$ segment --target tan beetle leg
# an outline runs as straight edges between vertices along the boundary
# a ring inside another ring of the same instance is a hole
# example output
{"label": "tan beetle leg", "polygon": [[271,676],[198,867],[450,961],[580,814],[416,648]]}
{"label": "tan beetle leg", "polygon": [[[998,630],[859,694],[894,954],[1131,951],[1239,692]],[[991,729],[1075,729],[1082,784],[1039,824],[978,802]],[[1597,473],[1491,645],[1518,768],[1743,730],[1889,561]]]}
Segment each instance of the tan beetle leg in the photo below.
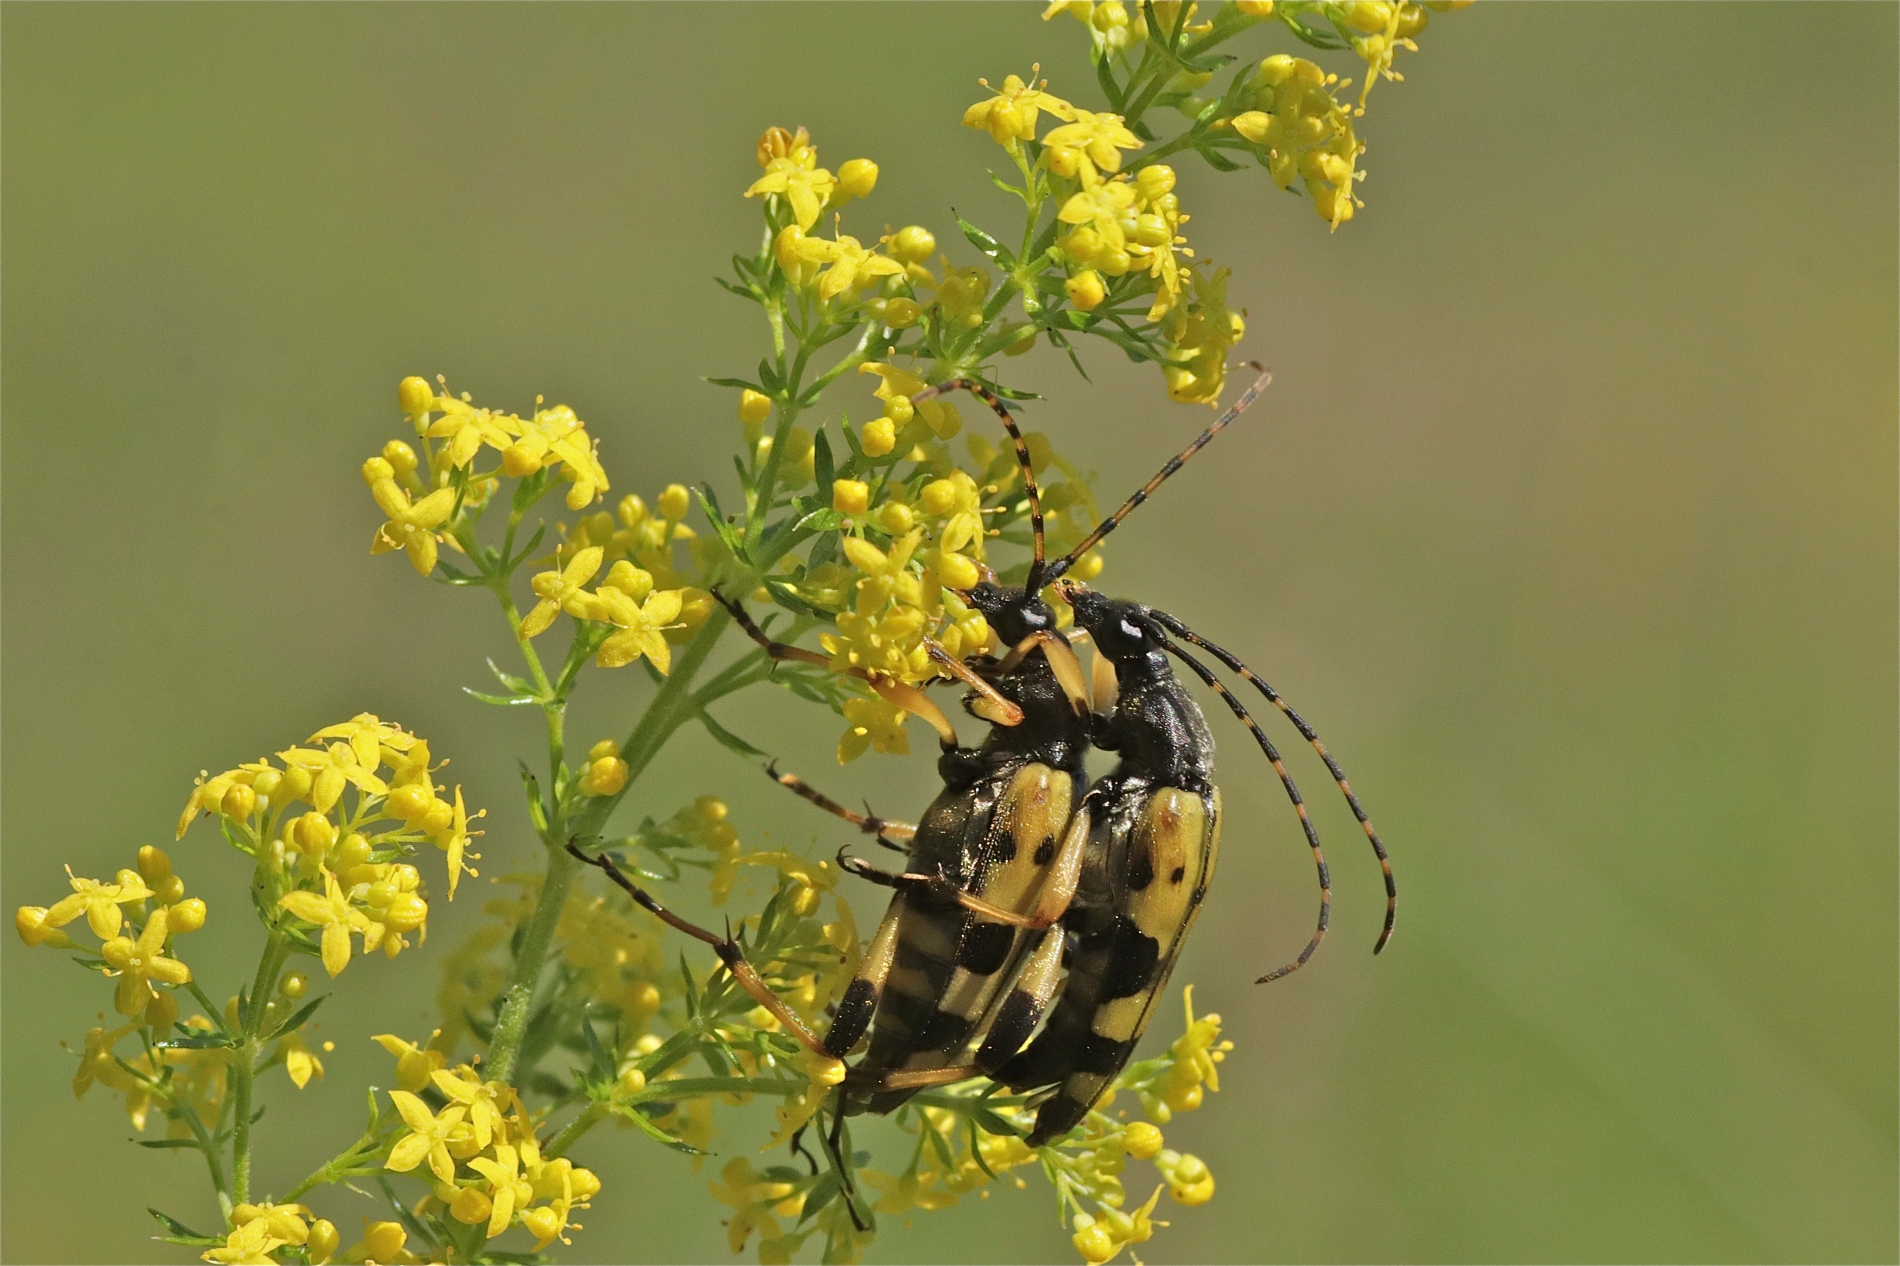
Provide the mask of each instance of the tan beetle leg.
{"label": "tan beetle leg", "polygon": [[1040,646],[1049,662],[1056,678],[1078,714],[1083,714],[1089,705],[1090,693],[1079,661],[1067,640],[1058,634],[1040,629],[1028,637],[998,663],[997,672],[1002,675],[1013,671],[1031,651]]}

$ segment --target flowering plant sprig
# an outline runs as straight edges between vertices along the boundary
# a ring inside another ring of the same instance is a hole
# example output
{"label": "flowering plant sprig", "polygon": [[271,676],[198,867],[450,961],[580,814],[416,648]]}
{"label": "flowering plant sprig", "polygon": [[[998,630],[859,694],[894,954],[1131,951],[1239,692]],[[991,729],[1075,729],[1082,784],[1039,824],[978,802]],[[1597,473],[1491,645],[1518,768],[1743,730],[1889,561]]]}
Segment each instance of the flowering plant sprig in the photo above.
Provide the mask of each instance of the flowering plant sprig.
{"label": "flowering plant sprig", "polygon": [[[435,851],[447,899],[475,876],[477,821],[422,737],[365,713],[194,785],[175,835],[207,816],[248,865],[263,945],[254,971],[218,1006],[179,947],[208,915],[156,845],[107,881],[70,874],[69,895],[16,912],[17,933],[110,981],[113,1011],[85,1036],[73,1090],[118,1093],[136,1131],[162,1118],[167,1136],[142,1145],[202,1156],[222,1223],[210,1234],[158,1213],[166,1238],[216,1262],[523,1261],[564,1246],[608,1183],[569,1155],[609,1121],[702,1164],[720,1138],[720,1109],[764,1095],[777,1109],[762,1150],[790,1149],[785,1164],[728,1155],[710,1192],[727,1214],[727,1248],[783,1263],[812,1245],[825,1261],[858,1261],[883,1217],[940,1209],[1040,1168],[1083,1259],[1101,1264],[1151,1238],[1162,1193],[1188,1208],[1215,1194],[1206,1164],[1166,1146],[1161,1130],[1219,1088],[1220,1017],[1193,1014],[1166,1054],[1129,1065],[1077,1129],[1034,1150],[1025,1141],[1035,1101],[982,1079],[920,1091],[888,1118],[838,1122],[839,1146],[806,1141],[847,1071],[783,1031],[788,1018],[819,1029],[858,968],[863,925],[838,884],[839,867],[783,848],[747,849],[723,799],[707,794],[617,835],[611,819],[666,743],[691,726],[750,763],[765,755],[713,713],[726,697],[768,680],[840,716],[837,760],[908,752],[910,719],[956,734],[926,690],[960,660],[1002,649],[965,594],[985,576],[1022,583],[1029,508],[1015,450],[964,428],[958,405],[928,389],[961,378],[1023,400],[996,381],[997,362],[1048,341],[1075,362],[1087,337],[1159,366],[1173,401],[1214,405],[1245,319],[1228,305],[1229,275],[1189,248],[1177,154],[1229,173],[1249,156],[1284,190],[1296,182],[1333,229],[1354,215],[1366,94],[1426,23],[1417,3],[1239,0],[1202,19],[1195,4],[1062,1],[1043,16],[1075,15],[1087,27],[1103,102],[1081,103],[1038,77],[1010,75],[961,115],[1003,149],[1009,168],[989,177],[1022,207],[1020,230],[955,224],[976,255],[958,264],[923,225],[876,233],[854,218],[880,176],[868,158],[825,167],[805,129],[767,128],[755,146],[760,237],[721,284],[761,311],[768,347],[753,375],[710,380],[738,392],[737,487],[665,482],[651,500],[613,491],[595,432],[566,404],[502,411],[418,376],[401,380],[396,402],[408,426],[359,468],[379,518],[368,543],[444,587],[489,593],[519,660],[474,700],[539,715],[548,757],[521,782],[540,865],[490,878],[485,922],[444,961],[432,1034],[365,1034],[393,1059],[356,1139],[281,1195],[256,1190],[260,1077],[278,1066],[301,1093],[324,1078],[311,977],[363,979],[358,957],[396,958],[427,935]],[[683,923],[583,883],[581,853],[603,855],[679,909],[721,915],[777,1007],[765,1007]],[[1033,431],[1024,438],[1054,551],[1079,544],[1102,519],[1086,474]],[[637,666],[654,689],[621,734],[569,748],[568,703],[603,671]],[[806,648],[800,662],[779,663],[759,647],[714,664],[731,615],[719,598],[774,604],[772,636]],[[1304,57],[1224,51],[1256,26],[1364,61],[1361,91]],[[345,1183],[382,1203],[354,1241],[311,1207]],[[1158,1180],[1146,1197],[1125,1187],[1128,1160],[1152,1163]],[[1067,573],[1087,581],[1104,567],[1096,548]],[[1187,123],[1164,137],[1167,110]]]}

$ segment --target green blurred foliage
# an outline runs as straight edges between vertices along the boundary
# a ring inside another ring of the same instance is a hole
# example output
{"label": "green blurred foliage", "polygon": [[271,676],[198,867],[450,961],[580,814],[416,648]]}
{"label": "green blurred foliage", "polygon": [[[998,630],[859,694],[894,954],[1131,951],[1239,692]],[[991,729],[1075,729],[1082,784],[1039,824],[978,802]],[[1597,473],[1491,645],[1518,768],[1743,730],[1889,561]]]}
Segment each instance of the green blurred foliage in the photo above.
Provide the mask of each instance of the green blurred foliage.
{"label": "green blurred foliage", "polygon": [[[1151,1245],[1156,1260],[1893,1260],[1896,1248],[1895,528],[1896,14],[1892,6],[1489,5],[1435,21],[1364,120],[1367,209],[1337,235],[1267,181],[1182,168],[1194,243],[1237,272],[1231,296],[1278,376],[1269,398],[1116,537],[1103,586],[1172,608],[1258,665],[1328,736],[1394,846],[1404,897],[1399,939],[1376,963],[1377,876],[1311,759],[1296,765],[1335,849],[1337,929],[1312,969],[1263,991],[1248,982],[1303,941],[1313,908],[1309,867],[1276,785],[1220,716],[1230,820],[1224,870],[1181,972],[1239,1041],[1217,1100],[1169,1133],[1213,1164],[1221,1194]],[[376,519],[355,467],[392,433],[399,376],[443,372],[486,402],[568,401],[599,436],[618,493],[720,474],[738,435],[731,394],[698,381],[752,364],[756,316],[707,281],[754,230],[752,140],[766,123],[810,125],[828,162],[867,154],[884,168],[868,213],[952,233],[950,210],[995,210],[990,141],[955,125],[976,84],[1039,58],[1059,89],[1087,95],[1081,32],[1022,6],[7,6],[3,14],[5,900],[50,902],[64,861],[97,875],[164,838],[198,768],[223,768],[366,708],[426,733],[490,817],[485,878],[528,856],[511,769],[534,724],[459,696],[506,638],[479,603],[366,553]],[[162,1262],[145,1204],[209,1225],[207,1186],[190,1159],[139,1151],[103,1091],[75,1106],[67,1054],[107,995],[9,937],[5,953],[5,1259]],[[352,1133],[363,1082],[388,1075],[368,1032],[428,1030],[434,964],[475,914],[468,901],[378,989],[345,989],[323,1018],[331,1075],[298,1097],[275,1085],[263,1128],[284,1140],[259,1177],[280,1187]],[[1045,350],[1007,373],[1050,399],[1026,412],[1118,494],[1207,417],[1164,401],[1156,372],[1093,356],[1087,385]],[[684,1160],[620,1133],[583,1149],[608,1182],[575,1253],[586,1260],[723,1260],[715,1208]],[[1045,1194],[1002,1192],[881,1237],[885,1260],[1069,1260]],[[695,734],[647,775],[640,812],[720,790],[747,836],[830,850],[837,830]],[[801,771],[896,814],[930,794],[928,758],[830,766],[831,733],[793,700],[758,691],[748,732]],[[213,905],[193,961],[254,953],[241,875],[205,833],[176,852],[178,869]],[[575,736],[615,733],[645,685],[628,679],[569,724]],[[358,1210],[325,1207],[352,1238]]]}

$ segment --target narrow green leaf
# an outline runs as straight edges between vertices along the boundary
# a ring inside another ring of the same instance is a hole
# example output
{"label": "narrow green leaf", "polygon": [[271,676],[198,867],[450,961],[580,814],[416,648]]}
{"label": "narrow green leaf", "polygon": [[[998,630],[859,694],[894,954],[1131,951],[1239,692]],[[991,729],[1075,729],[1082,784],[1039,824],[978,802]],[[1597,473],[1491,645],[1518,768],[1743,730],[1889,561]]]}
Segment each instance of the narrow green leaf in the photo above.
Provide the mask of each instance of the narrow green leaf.
{"label": "narrow green leaf", "polygon": [[712,385],[744,389],[759,390],[757,383],[742,379],[727,377],[706,377],[702,380]]}
{"label": "narrow green leaf", "polygon": [[282,1024],[278,1026],[262,1040],[267,1041],[294,1031],[307,1021],[329,995],[319,995],[305,1004]]}
{"label": "narrow green leaf", "polygon": [[821,493],[830,489],[834,480],[834,461],[829,441],[824,427],[820,426],[814,437],[814,465],[816,486]]}
{"label": "narrow green leaf", "polygon": [[753,746],[715,721],[703,708],[697,716],[713,738],[729,750],[742,757],[750,759],[763,758],[768,754]]}

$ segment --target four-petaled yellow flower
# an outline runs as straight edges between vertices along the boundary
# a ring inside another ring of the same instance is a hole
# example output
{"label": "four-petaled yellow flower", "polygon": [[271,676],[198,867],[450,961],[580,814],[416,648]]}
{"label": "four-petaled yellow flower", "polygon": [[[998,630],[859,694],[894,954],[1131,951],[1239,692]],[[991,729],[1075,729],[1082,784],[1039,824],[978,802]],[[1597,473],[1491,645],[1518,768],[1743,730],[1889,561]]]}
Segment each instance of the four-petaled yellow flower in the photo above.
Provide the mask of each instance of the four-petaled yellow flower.
{"label": "four-petaled yellow flower", "polygon": [[1079,109],[1074,112],[1073,121],[1051,130],[1042,140],[1050,152],[1052,168],[1061,171],[1066,157],[1084,184],[1093,183],[1099,172],[1115,173],[1121,169],[1121,149],[1139,149],[1144,142],[1124,125],[1122,116],[1110,113],[1098,113]]}
{"label": "four-petaled yellow flower", "polygon": [[457,495],[453,488],[441,488],[412,504],[410,494],[391,478],[381,478],[371,485],[372,495],[389,520],[378,527],[372,541],[372,555],[403,549],[419,574],[427,576],[435,567],[438,551],[436,530],[451,516]]}
{"label": "four-petaled yellow flower", "polygon": [[884,1193],[873,1207],[878,1213],[903,1214],[914,1208],[933,1211],[949,1207],[957,1202],[956,1193],[937,1189],[936,1184],[941,1175],[934,1172],[920,1173],[914,1170],[896,1178],[869,1168],[860,1171],[861,1175],[871,1186]]}
{"label": "four-petaled yellow flower", "polygon": [[636,605],[628,595],[619,589],[603,586],[595,592],[592,618],[613,624],[619,629],[601,645],[595,661],[600,667],[609,668],[623,666],[646,656],[663,675],[670,671],[670,649],[662,632],[680,618],[684,593],[680,590],[659,590],[650,594],[643,605]]}
{"label": "four-petaled yellow flower", "polygon": [[772,193],[784,197],[791,208],[798,228],[808,231],[815,223],[837,184],[830,170],[815,167],[816,148],[806,147],[798,150],[791,156],[771,159],[765,174],[745,191],[746,198]]}
{"label": "four-petaled yellow flower", "polygon": [[293,892],[282,898],[279,904],[296,917],[321,928],[321,957],[329,976],[336,977],[346,968],[352,955],[351,932],[368,932],[371,922],[363,912],[350,905],[339,885],[335,875],[326,870],[324,874],[325,892],[322,896],[306,891]]}
{"label": "four-petaled yellow flower", "polygon": [[353,743],[335,742],[322,749],[292,748],[276,753],[286,764],[307,771],[311,777],[309,799],[318,814],[327,814],[335,805],[347,783],[373,795],[388,795],[388,786],[374,773],[375,761],[365,764],[359,762]]}
{"label": "four-petaled yellow flower", "polygon": [[150,982],[154,980],[173,985],[181,985],[191,980],[191,972],[183,962],[164,956],[163,949],[168,933],[168,910],[162,906],[151,913],[137,941],[121,936],[106,940],[99,953],[119,976],[115,994],[115,1009],[134,1021],[143,1016],[154,995]]}
{"label": "four-petaled yellow flower", "polygon": [[[433,837],[433,843],[447,854],[449,897],[453,901],[462,872],[472,876],[480,874],[465,862],[465,856],[479,859],[480,855],[467,851],[467,844],[472,834],[468,828],[470,817],[466,810],[462,789],[459,784],[455,787],[452,815],[448,827]],[[477,812],[477,818],[485,815],[486,809]]]}
{"label": "four-petaled yellow flower", "polygon": [[[1045,91],[1046,80],[1031,86],[1013,73],[1006,76],[1003,87],[990,98],[971,105],[962,117],[963,126],[987,130],[997,143],[1012,147],[1021,141],[1034,139],[1039,113],[1045,111],[1062,120],[1073,120],[1078,113],[1070,103]],[[979,80],[985,87],[989,87],[987,81]]]}
{"label": "four-petaled yellow flower", "polygon": [[[526,1208],[534,1194],[533,1185],[521,1173],[517,1148],[505,1143],[498,1143],[494,1150],[494,1158],[477,1157],[469,1162],[469,1166],[489,1180],[492,1194],[492,1208],[486,1232],[488,1238],[494,1238],[506,1230],[517,1208]],[[446,1074],[438,1074],[438,1086],[441,1078]]]}
{"label": "four-petaled yellow flower", "polygon": [[563,569],[535,574],[530,587],[540,600],[521,622],[518,636],[524,640],[537,636],[551,625],[557,614],[564,610],[577,618],[588,618],[590,600],[583,588],[597,573],[604,559],[604,548],[594,546],[579,550]]}
{"label": "four-petaled yellow flower", "polygon": [[92,931],[103,940],[117,936],[123,919],[119,904],[148,899],[154,895],[142,882],[104,884],[95,880],[74,876],[69,865],[66,869],[73,893],[47,910],[43,922],[45,927],[60,928],[84,914]]}
{"label": "four-petaled yellow flower", "polygon": [[865,248],[857,238],[842,234],[834,240],[812,237],[799,240],[793,250],[798,257],[809,262],[830,263],[818,280],[819,298],[828,300],[859,285],[868,284],[877,277],[903,273],[904,267],[899,261]]}
{"label": "four-petaled yellow flower", "polygon": [[255,1219],[231,1231],[222,1247],[210,1249],[202,1254],[202,1260],[227,1266],[274,1266],[275,1258],[270,1254],[288,1242],[272,1234],[267,1219]]}
{"label": "four-petaled yellow flower", "polygon": [[327,739],[339,739],[347,742],[358,766],[373,771],[384,758],[383,747],[398,753],[408,753],[421,743],[426,754],[426,744],[397,725],[383,722],[375,714],[359,713],[348,721],[325,727],[308,737],[311,742]]}
{"label": "four-petaled yellow flower", "polygon": [[463,1106],[467,1109],[470,1126],[478,1149],[486,1149],[496,1134],[502,1130],[504,1118],[497,1103],[498,1096],[505,1094],[507,1088],[499,1083],[483,1083],[471,1069],[463,1068],[453,1072],[444,1070],[433,1073],[431,1080],[436,1089],[452,1102]]}
{"label": "four-petaled yellow flower", "polygon": [[280,1050],[288,1076],[297,1088],[302,1089],[313,1079],[322,1080],[324,1073],[323,1063],[308,1049],[301,1031],[285,1037],[280,1044]]}
{"label": "four-petaled yellow flower", "polygon": [[430,1084],[433,1074],[444,1067],[446,1061],[443,1052],[406,1041],[393,1034],[375,1035],[372,1039],[397,1058],[397,1077],[399,1089],[415,1093]]}
{"label": "four-petaled yellow flower", "polygon": [[459,468],[467,465],[485,442],[497,450],[505,450],[522,431],[520,420],[510,416],[497,414],[488,409],[475,407],[468,402],[450,397],[441,397],[435,402],[446,409],[444,415],[427,429],[426,435],[431,438],[448,438],[446,449],[452,466]]}
{"label": "four-petaled yellow flower", "polygon": [[446,1183],[454,1181],[455,1163],[448,1150],[448,1142],[462,1125],[467,1109],[461,1104],[450,1104],[438,1114],[432,1114],[424,1102],[412,1093],[397,1090],[389,1092],[390,1099],[412,1132],[397,1141],[385,1163],[385,1169],[394,1172],[407,1172],[414,1169],[426,1158],[436,1177]]}

